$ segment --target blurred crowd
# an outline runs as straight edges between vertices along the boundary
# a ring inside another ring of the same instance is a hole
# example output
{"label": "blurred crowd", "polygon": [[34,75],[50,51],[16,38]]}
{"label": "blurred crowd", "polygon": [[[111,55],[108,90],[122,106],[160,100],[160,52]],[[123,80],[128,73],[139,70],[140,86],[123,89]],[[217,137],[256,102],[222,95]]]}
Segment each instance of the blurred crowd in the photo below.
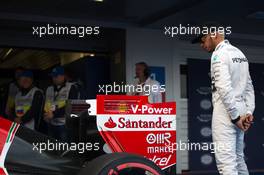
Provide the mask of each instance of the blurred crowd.
{"label": "blurred crowd", "polygon": [[85,94],[81,83],[77,82],[72,79],[70,74],[67,74],[62,66],[57,67],[53,68],[49,75],[52,80],[52,84],[45,91],[35,86],[34,81],[34,76],[32,71],[20,67],[15,70],[15,75],[14,80],[9,84],[8,91],[8,95],[5,110],[5,116],[10,120],[23,125],[31,129],[41,132],[61,141],[68,141],[69,139],[65,125],[65,109],[67,100],[74,99],[85,99]]}
{"label": "blurred crowd", "polygon": [[[20,124],[26,127],[50,136],[56,139],[64,142],[68,142],[73,139],[70,138],[71,132],[66,126],[66,105],[69,100],[83,99],[87,99],[86,91],[82,82],[74,79],[70,72],[65,71],[64,67],[58,66],[53,68],[49,74],[52,84],[46,88],[40,88],[35,85],[34,76],[32,71],[20,67],[15,70],[14,80],[8,84],[7,98],[6,99],[4,116],[10,120]],[[135,80],[134,84],[142,87],[159,85],[160,83],[150,77],[150,71],[148,65],[144,62],[140,62],[135,64]],[[147,95],[150,103],[155,103],[162,102],[162,94],[158,92],[148,94],[135,92],[126,95]]]}

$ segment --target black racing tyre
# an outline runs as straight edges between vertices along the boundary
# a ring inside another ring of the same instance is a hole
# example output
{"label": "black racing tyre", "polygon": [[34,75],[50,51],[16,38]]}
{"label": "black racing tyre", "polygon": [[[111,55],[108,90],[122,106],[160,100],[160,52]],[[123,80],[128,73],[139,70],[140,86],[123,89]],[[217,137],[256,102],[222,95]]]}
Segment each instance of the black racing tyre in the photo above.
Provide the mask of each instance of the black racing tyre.
{"label": "black racing tyre", "polygon": [[155,164],[151,161],[141,156],[125,153],[115,153],[111,154],[106,154],[99,157],[90,162],[82,169],[81,170],[79,175],[164,175],[164,174],[160,168]]}

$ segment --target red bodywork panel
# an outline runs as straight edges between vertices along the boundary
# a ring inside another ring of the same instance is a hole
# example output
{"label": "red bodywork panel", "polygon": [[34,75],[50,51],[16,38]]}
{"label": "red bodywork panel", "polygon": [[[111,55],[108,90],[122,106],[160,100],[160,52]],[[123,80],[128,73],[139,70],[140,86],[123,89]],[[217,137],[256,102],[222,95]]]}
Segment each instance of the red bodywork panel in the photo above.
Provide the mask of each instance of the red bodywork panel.
{"label": "red bodywork panel", "polygon": [[12,125],[12,122],[6,119],[4,119],[1,115],[0,118],[0,154],[1,156],[2,152],[4,145],[5,145],[8,134],[9,131]]}
{"label": "red bodywork panel", "polygon": [[176,102],[168,102],[152,104],[148,104],[148,97],[144,96],[106,95],[108,96],[100,95],[97,98],[97,125],[101,135],[113,152],[124,152],[138,154],[143,156],[151,160],[158,165],[162,170],[176,164]]}

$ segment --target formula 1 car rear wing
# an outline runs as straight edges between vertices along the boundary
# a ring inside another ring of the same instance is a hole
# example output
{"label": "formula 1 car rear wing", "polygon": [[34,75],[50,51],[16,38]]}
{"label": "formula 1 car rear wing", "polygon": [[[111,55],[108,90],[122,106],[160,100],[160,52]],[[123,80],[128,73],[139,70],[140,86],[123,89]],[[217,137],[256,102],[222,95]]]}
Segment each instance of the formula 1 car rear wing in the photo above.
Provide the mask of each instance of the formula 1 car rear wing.
{"label": "formula 1 car rear wing", "polygon": [[176,102],[169,102],[153,104],[149,104],[147,96],[137,96],[115,95],[98,95],[96,101],[89,100],[85,101],[91,105],[89,112],[91,114],[96,114],[97,127],[101,135],[112,151],[113,152],[123,152],[139,154],[151,160],[158,165],[162,170],[176,164]]}

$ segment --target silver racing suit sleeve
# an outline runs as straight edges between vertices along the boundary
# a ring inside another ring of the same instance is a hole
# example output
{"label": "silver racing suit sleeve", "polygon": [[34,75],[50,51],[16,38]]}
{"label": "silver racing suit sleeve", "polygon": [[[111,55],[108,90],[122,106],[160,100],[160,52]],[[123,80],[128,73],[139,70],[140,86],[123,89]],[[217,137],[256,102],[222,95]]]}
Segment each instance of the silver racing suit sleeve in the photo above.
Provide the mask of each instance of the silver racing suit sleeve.
{"label": "silver racing suit sleeve", "polygon": [[240,116],[236,101],[231,82],[231,75],[229,71],[229,56],[227,53],[221,52],[222,53],[214,54],[212,57],[212,72],[215,79],[215,87],[219,95],[221,100],[230,116],[232,120],[236,120],[235,119]]}
{"label": "silver racing suit sleeve", "polygon": [[247,85],[245,91],[244,101],[245,101],[247,109],[247,114],[251,114],[251,116],[254,112],[255,108],[255,97],[254,88],[252,82],[252,80],[250,74],[248,74],[248,78]]}

